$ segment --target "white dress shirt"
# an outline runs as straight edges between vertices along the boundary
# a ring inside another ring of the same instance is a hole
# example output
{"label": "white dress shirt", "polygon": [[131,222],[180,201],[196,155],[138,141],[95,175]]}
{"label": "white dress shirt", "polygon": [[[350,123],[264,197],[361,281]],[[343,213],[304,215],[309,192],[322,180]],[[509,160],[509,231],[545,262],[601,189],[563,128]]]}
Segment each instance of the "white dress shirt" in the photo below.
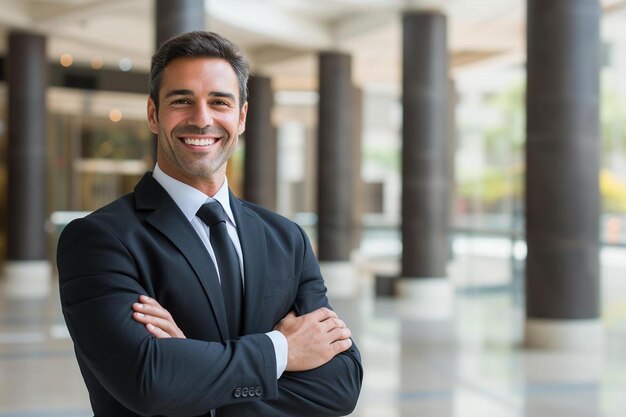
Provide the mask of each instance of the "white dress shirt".
{"label": "white dress shirt", "polygon": [[[202,205],[216,200],[221,204],[228,217],[227,230],[238,255],[243,283],[245,292],[245,282],[242,248],[237,234],[236,223],[230,205],[229,192],[227,178],[214,196],[210,197],[197,189],[173,178],[162,171],[157,163],[153,173],[153,178],[163,187],[181,210],[192,226],[202,241],[217,270],[219,279],[219,270],[210,241],[210,229],[196,214]],[[272,331],[265,334],[271,339],[274,346],[277,368],[277,380],[282,374],[287,366],[288,348],[287,341],[284,335],[277,331]]]}

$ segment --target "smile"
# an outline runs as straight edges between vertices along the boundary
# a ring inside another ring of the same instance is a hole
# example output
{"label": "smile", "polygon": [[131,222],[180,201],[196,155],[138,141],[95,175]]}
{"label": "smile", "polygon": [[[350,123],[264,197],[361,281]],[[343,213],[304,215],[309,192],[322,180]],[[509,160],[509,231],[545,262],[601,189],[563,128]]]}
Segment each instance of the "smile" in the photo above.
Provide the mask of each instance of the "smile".
{"label": "smile", "polygon": [[218,141],[217,140],[216,138],[181,138],[183,142],[187,145],[198,146],[209,146],[214,144]]}

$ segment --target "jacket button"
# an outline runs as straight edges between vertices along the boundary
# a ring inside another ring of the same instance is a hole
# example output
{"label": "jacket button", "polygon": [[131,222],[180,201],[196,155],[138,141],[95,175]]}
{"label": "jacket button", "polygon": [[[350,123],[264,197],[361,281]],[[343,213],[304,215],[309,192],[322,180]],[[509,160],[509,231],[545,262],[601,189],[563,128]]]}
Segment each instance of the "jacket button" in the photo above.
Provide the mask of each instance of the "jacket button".
{"label": "jacket button", "polygon": [[249,391],[249,389],[247,388],[243,388],[241,391],[241,395],[244,397],[248,397]]}
{"label": "jacket button", "polygon": [[254,397],[255,395],[255,391],[254,387],[251,387],[247,390],[249,390],[249,395],[250,397]]}
{"label": "jacket button", "polygon": [[262,395],[262,391],[263,392],[261,387],[257,387],[255,390],[255,395],[259,397]]}
{"label": "jacket button", "polygon": [[241,388],[237,388],[234,392],[233,394],[235,398],[240,398],[242,396],[242,392]]}

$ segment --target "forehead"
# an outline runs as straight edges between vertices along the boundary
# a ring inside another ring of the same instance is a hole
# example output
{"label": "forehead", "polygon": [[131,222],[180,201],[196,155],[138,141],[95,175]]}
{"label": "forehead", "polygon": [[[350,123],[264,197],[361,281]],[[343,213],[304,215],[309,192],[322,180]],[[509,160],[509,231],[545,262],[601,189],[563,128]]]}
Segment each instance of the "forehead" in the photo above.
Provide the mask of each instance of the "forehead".
{"label": "forehead", "polygon": [[239,83],[235,72],[229,63],[225,60],[220,58],[190,57],[179,57],[169,62],[166,66],[162,74],[159,95],[163,95],[172,90],[190,90],[198,94],[203,94],[209,91],[218,91],[229,92],[238,97]]}

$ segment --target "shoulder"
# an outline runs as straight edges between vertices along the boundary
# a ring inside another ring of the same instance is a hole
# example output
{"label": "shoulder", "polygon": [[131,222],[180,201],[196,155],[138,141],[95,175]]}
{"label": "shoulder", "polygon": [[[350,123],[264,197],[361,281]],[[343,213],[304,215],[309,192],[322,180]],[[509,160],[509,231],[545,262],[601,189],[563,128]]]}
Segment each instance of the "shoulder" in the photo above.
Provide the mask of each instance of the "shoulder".
{"label": "shoulder", "polygon": [[121,223],[127,223],[129,217],[133,217],[136,211],[134,193],[129,193],[106,205],[86,216],[84,219],[88,219],[95,222],[105,222],[110,224]]}
{"label": "shoulder", "polygon": [[132,219],[132,195],[127,195],[82,218],[74,220],[65,226],[58,240],[56,253],[58,270],[61,281],[86,273],[87,269],[99,267],[105,269],[113,265],[125,265],[132,259],[129,248],[129,236],[136,232],[138,223]]}
{"label": "shoulder", "polygon": [[84,217],[73,220],[64,227],[60,239],[62,240],[69,235],[74,235],[111,233],[116,234],[115,230],[122,230],[129,227],[133,224],[133,219],[136,215],[133,200],[134,200],[132,192],[108,204]]}

